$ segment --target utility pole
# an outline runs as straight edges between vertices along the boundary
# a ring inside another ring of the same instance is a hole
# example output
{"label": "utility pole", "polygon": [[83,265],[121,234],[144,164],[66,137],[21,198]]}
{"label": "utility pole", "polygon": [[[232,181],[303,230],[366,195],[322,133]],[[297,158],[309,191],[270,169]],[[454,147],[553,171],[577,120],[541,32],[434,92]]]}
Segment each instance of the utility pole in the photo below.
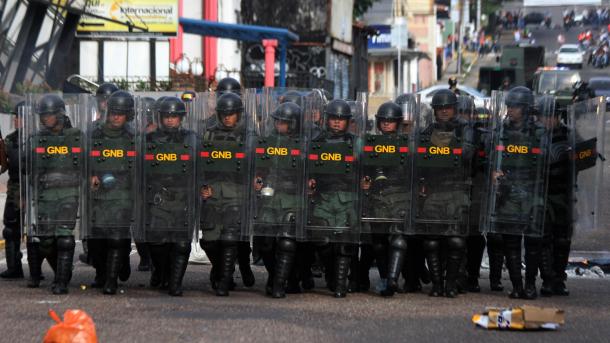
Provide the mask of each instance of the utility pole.
{"label": "utility pole", "polygon": [[481,0],[477,0],[476,15],[476,30],[479,31],[481,30],[481,13],[482,9],[481,8]]}
{"label": "utility pole", "polygon": [[458,39],[457,43],[458,47],[457,52],[457,57],[456,74],[461,75],[462,53],[463,34],[464,22],[463,24],[464,18],[464,0],[459,0],[459,14],[458,35]]}

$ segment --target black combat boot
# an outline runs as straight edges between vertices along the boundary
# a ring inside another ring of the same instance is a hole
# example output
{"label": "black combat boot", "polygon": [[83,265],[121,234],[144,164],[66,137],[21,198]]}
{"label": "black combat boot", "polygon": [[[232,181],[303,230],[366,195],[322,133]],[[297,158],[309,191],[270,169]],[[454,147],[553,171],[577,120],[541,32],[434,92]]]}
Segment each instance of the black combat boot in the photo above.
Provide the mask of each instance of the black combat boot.
{"label": "black combat boot", "polygon": [[20,240],[10,239],[6,239],[5,244],[5,254],[7,265],[7,270],[1,273],[0,272],[0,277],[6,279],[21,279],[24,277],[21,260],[22,256],[20,249]]}
{"label": "black combat boot", "polygon": [[389,251],[387,273],[387,288],[381,292],[381,296],[393,296],[398,289],[398,284],[399,278],[407,248],[407,242],[402,236],[398,235],[392,237],[390,242]]}
{"label": "black combat boot", "polygon": [[[420,239],[413,237],[407,237],[407,245],[406,260],[403,264],[403,276],[405,280],[403,285],[402,292],[407,293],[414,293],[422,291],[422,286],[420,282],[420,277],[419,273],[420,269],[419,263],[421,263],[422,256],[425,256],[422,248],[422,242]],[[424,264],[425,262],[425,257],[424,258]]]}
{"label": "black combat boot", "polygon": [[555,281],[553,287],[553,295],[568,296],[570,293],[565,283],[567,279],[566,269],[568,264],[571,242],[570,238],[566,236],[560,236],[554,238],[553,259],[553,269],[555,276]]}
{"label": "black combat boot", "polygon": [[105,280],[103,288],[103,293],[108,295],[112,295],[116,294],[118,286],[118,279],[122,261],[123,259],[123,253],[120,240],[112,239],[108,239],[107,242],[106,266],[105,270],[106,270]]}
{"label": "black combat boot", "polygon": [[513,289],[509,295],[509,297],[514,299],[523,298],[523,283],[521,271],[521,236],[513,235],[503,235],[507,267],[510,279],[513,286]]}
{"label": "black combat boot", "polygon": [[73,260],[75,245],[75,241],[73,236],[59,236],[56,243],[57,249],[57,269],[55,277],[55,284],[52,291],[54,295],[68,294],[68,284],[72,275]]}
{"label": "black combat boot", "polygon": [[428,296],[437,297],[442,296],[444,287],[443,286],[442,270],[440,258],[440,244],[439,240],[433,239],[424,239],[423,245],[426,257],[427,264],[429,269],[430,277],[432,284],[432,288]]}
{"label": "black combat boot", "polygon": [[540,263],[541,241],[537,238],[525,237],[525,262],[526,266],[525,277],[525,285],[523,294],[523,298],[529,300],[533,300],[537,298],[536,279]]}
{"label": "black combat boot", "polygon": [[272,296],[274,298],[285,298],[285,289],[286,283],[291,273],[293,267],[296,250],[296,243],[294,240],[282,238],[278,240],[276,251],[275,266],[273,283]]}
{"label": "black combat boot", "polygon": [[221,279],[216,290],[216,296],[229,296],[229,291],[233,282],[233,274],[235,270],[235,264],[237,257],[238,250],[236,242],[228,242],[224,241],[226,242],[222,242],[223,246],[220,264],[221,270],[220,269]]}
{"label": "black combat boot", "polygon": [[251,269],[251,263],[250,256],[252,251],[249,242],[238,242],[238,262],[239,268],[243,283],[245,287],[252,287],[255,283],[255,278],[253,273]]}
{"label": "black combat boot", "polygon": [[542,281],[542,285],[540,289],[540,295],[547,297],[553,295],[553,286],[555,279],[552,263],[552,253],[551,240],[547,238],[544,240],[541,252],[540,261],[540,270]]}
{"label": "black combat boot", "polygon": [[481,289],[479,285],[480,269],[481,264],[485,247],[485,238],[481,235],[474,236],[468,237],[467,246],[467,262],[466,266],[467,274],[467,280],[466,285],[469,292],[479,293]]}
{"label": "black combat boot", "polygon": [[122,260],[121,262],[118,277],[120,281],[125,282],[130,278],[131,272],[130,256],[131,252],[131,240],[123,239],[121,241],[121,247],[122,251],[120,255],[121,255]]}
{"label": "black combat boot", "polygon": [[140,258],[139,265],[138,263],[137,271],[150,271],[151,267],[150,252],[147,244],[143,242],[136,242],[136,249]]}
{"label": "black combat boot", "polygon": [[458,279],[460,276],[460,268],[463,264],[466,251],[466,240],[462,237],[447,237],[447,244],[448,250],[447,259],[445,293],[445,297],[453,298],[457,297],[459,291],[458,286]]}
{"label": "black combat boot", "polygon": [[491,291],[503,291],[504,288],[501,282],[502,273],[502,269],[504,262],[504,255],[503,247],[502,236],[497,234],[487,234],[487,250],[489,261],[489,271],[490,287]]}
{"label": "black combat boot", "polygon": [[29,267],[30,278],[27,285],[28,288],[38,288],[42,277],[42,255],[38,243],[31,242],[27,242],[26,244],[28,265]]}
{"label": "black combat boot", "polygon": [[173,248],[171,254],[171,260],[169,277],[168,284],[168,293],[173,296],[182,296],[183,293],[182,288],[182,282],[187,268],[189,256],[191,251],[191,244],[187,241],[182,242],[173,243]]}
{"label": "black combat boot", "polygon": [[346,297],[347,293],[347,278],[349,270],[350,258],[349,256],[341,255],[337,255],[335,261],[335,265],[334,272],[335,281],[334,298],[342,298]]}
{"label": "black combat boot", "polygon": [[152,271],[150,281],[150,287],[157,288],[163,288],[167,282],[166,278],[168,266],[168,261],[169,257],[167,244],[159,243],[161,244],[149,244],[149,249],[152,265]]}

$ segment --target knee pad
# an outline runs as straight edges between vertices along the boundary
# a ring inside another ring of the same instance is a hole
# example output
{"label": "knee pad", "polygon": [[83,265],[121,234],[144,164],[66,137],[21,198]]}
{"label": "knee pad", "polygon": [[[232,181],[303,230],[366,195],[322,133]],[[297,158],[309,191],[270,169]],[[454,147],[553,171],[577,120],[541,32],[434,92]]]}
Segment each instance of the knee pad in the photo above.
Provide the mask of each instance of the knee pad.
{"label": "knee pad", "polygon": [[281,238],[283,239],[279,239],[277,243],[277,247],[279,251],[294,254],[296,251],[296,241],[289,239]]}
{"label": "knee pad", "polygon": [[56,241],[58,251],[70,251],[75,249],[75,240],[73,236],[59,236]]}
{"label": "knee pad", "polygon": [[390,244],[391,248],[398,250],[405,251],[407,250],[407,243],[403,236],[401,235],[396,235],[392,237],[391,236]]}
{"label": "knee pad", "polygon": [[182,241],[174,243],[174,250],[176,254],[185,255],[186,255],[190,254],[191,250],[191,243],[187,241]]}

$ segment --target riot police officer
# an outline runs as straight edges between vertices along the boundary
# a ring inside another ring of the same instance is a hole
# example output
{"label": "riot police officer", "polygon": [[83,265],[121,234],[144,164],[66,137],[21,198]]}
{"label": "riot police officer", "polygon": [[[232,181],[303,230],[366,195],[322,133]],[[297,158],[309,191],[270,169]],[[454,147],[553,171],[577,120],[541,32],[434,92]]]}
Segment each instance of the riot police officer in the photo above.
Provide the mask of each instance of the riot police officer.
{"label": "riot police officer", "polygon": [[[294,278],[295,258],[297,251],[297,244],[296,239],[298,222],[301,215],[302,189],[302,182],[297,179],[302,177],[303,163],[301,159],[287,154],[273,156],[263,153],[257,155],[253,164],[255,177],[255,196],[253,200],[254,233],[257,247],[269,276],[266,287],[266,293],[274,298],[285,298],[287,283],[292,275]],[[298,152],[302,151],[301,130],[302,110],[300,106],[293,102],[287,101],[279,105],[267,118],[263,118],[263,125],[270,126],[268,122],[272,122],[273,127],[264,127],[256,138],[259,143],[255,145],[269,152],[270,148],[288,149]],[[292,289],[298,287],[298,282]]]}
{"label": "riot police officer", "polygon": [[[434,115],[433,122],[427,124],[424,117],[419,118],[416,142],[417,150],[413,180],[413,196],[411,233],[423,235],[423,245],[432,282],[432,288],[429,295],[436,297],[443,295],[450,297],[456,297],[458,293],[458,282],[460,267],[465,257],[467,224],[468,220],[470,187],[468,182],[473,151],[472,131],[468,123],[458,118],[457,108],[458,102],[457,96],[450,90],[442,89],[434,94],[432,101]],[[442,249],[446,249],[446,263],[443,263]]]}
{"label": "riot police officer", "polygon": [[448,81],[449,88],[454,94],[459,96],[461,94],[459,89],[457,88],[458,82],[457,78],[454,76],[453,76],[449,78]]}
{"label": "riot police officer", "polygon": [[[129,264],[129,252],[131,248],[131,240],[130,229],[135,220],[134,197],[136,193],[136,166],[132,157],[128,156],[127,151],[135,151],[134,133],[130,129],[128,124],[134,120],[135,105],[133,97],[130,93],[123,91],[115,91],[107,101],[107,112],[105,122],[93,127],[89,137],[91,156],[88,166],[88,175],[90,179],[90,197],[87,209],[88,225],[85,229],[88,240],[89,254],[96,272],[95,286],[103,288],[103,294],[116,294],[118,283],[117,279],[121,276],[121,281],[126,281],[127,275],[119,275],[125,264]],[[121,155],[116,156],[112,154],[102,157],[94,152],[107,151],[122,151]]]}
{"label": "riot police officer", "polygon": [[7,192],[4,213],[4,225],[3,236],[5,240],[5,253],[7,264],[7,271],[0,273],[0,277],[7,279],[18,279],[23,278],[23,271],[21,261],[22,254],[20,250],[21,236],[20,190],[19,179],[20,170],[19,149],[19,132],[22,128],[22,120],[20,110],[26,103],[22,101],[16,105],[13,111],[14,118],[13,118],[15,130],[7,136],[4,140],[7,156],[9,178],[7,184]]}
{"label": "riot police officer", "polygon": [[[228,296],[230,290],[234,288],[233,275],[238,254],[238,242],[243,241],[242,232],[243,196],[246,191],[246,184],[244,180],[240,161],[235,161],[237,167],[233,167],[231,171],[207,170],[206,167],[213,167],[211,162],[203,166],[203,185],[200,190],[200,195],[203,201],[201,225],[203,232],[203,238],[199,242],[212,264],[212,269],[210,273],[210,280],[217,296]],[[244,149],[246,141],[246,135],[243,103],[239,95],[230,92],[220,96],[216,102],[216,122],[207,128],[203,135],[203,149],[226,142],[236,149]],[[252,286],[254,280],[253,275],[251,279],[243,278],[245,286]],[[236,152],[232,151],[231,160],[236,159]],[[249,268],[249,251],[248,253],[248,270]],[[209,124],[213,123],[209,120],[205,121]]]}
{"label": "riot police officer", "polygon": [[[327,285],[337,298],[345,298],[347,291],[347,279],[351,259],[355,252],[355,243],[358,239],[359,218],[358,214],[358,179],[357,166],[340,161],[336,164],[329,161],[322,163],[317,163],[310,158],[310,166],[308,170],[308,183],[309,197],[306,222],[307,239],[318,244],[318,254],[325,265]],[[320,134],[308,143],[308,154],[312,155],[321,156],[325,153],[334,154],[354,154],[358,137],[350,132],[350,121],[353,116],[352,110],[347,102],[343,100],[333,100],[324,107],[324,129]],[[344,169],[344,173],[336,173],[339,166]],[[311,127],[310,136],[317,133]],[[356,127],[362,126],[356,123]]]}
{"label": "riot police officer", "polygon": [[[79,128],[65,128],[66,108],[63,99],[53,93],[44,96],[35,104],[35,110],[41,123],[28,129],[33,136],[29,138],[33,151],[26,152],[26,160],[30,160],[33,169],[27,177],[33,198],[28,200],[37,204],[26,204],[27,210],[36,212],[25,217],[35,218],[30,229],[32,234],[30,251],[35,252],[27,258],[31,269],[30,287],[38,287],[41,278],[40,265],[45,257],[55,271],[54,294],[65,294],[69,292],[67,287],[72,275],[72,271],[75,242],[73,231],[75,226],[79,200],[81,171],[82,162],[79,157],[82,138]],[[55,149],[63,150],[69,153],[59,155],[53,154]]]}
{"label": "riot police officer", "polygon": [[[166,288],[171,296],[179,296],[183,294],[182,281],[185,274],[191,249],[192,229],[194,215],[192,190],[194,186],[193,178],[194,168],[192,163],[196,138],[195,134],[187,124],[187,113],[185,103],[177,97],[167,97],[158,103],[156,109],[159,119],[158,129],[146,135],[146,151],[150,156],[150,161],[145,166],[145,195],[146,199],[145,218],[145,239],[148,243],[153,269],[150,283],[152,287]],[[181,158],[157,160],[157,156],[168,152]]]}
{"label": "riot police officer", "polygon": [[[544,116],[548,106],[535,106],[533,92],[525,87],[519,86],[510,90],[504,100],[507,109],[504,119],[500,114],[494,119],[498,121],[494,126],[496,131],[491,145],[490,175],[485,228],[488,232],[502,234],[506,263],[513,289],[509,295],[512,298],[534,299],[537,295],[535,281],[540,261],[540,250],[539,239],[544,231],[542,227],[546,176],[546,147],[550,142],[549,132],[536,118],[540,116]],[[526,284],[524,289],[521,271],[521,249],[523,236],[525,236],[526,252],[525,256],[526,270]],[[508,149],[504,147],[519,147]]]}
{"label": "riot police officer", "polygon": [[[393,102],[386,102],[379,107],[375,116],[376,124],[375,133],[365,135],[365,150],[362,161],[364,172],[362,183],[366,201],[363,207],[363,223],[369,218],[373,219],[370,224],[375,258],[381,279],[387,279],[387,287],[380,292],[385,296],[391,296],[398,290],[398,281],[407,248],[407,242],[403,236],[404,227],[409,219],[410,175],[410,160],[408,156],[409,138],[402,130],[403,118],[402,107]],[[366,153],[373,145],[379,147],[394,147],[384,154],[374,151]]]}
{"label": "riot police officer", "polygon": [[239,95],[241,95],[241,84],[236,79],[229,77],[225,77],[218,82],[216,89],[216,93],[219,97],[227,93],[233,93]]}
{"label": "riot police officer", "polygon": [[107,102],[111,95],[115,92],[119,90],[119,88],[116,84],[112,83],[102,83],[96,91],[96,98],[98,106],[98,110],[97,119],[104,113],[107,111]]}

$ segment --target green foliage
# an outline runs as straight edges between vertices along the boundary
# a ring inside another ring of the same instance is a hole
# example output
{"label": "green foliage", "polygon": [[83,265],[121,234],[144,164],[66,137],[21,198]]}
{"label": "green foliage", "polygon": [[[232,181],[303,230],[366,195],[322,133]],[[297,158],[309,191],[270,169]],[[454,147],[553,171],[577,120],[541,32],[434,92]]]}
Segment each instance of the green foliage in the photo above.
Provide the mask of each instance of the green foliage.
{"label": "green foliage", "polygon": [[353,17],[354,19],[359,18],[372,6],[374,2],[378,1],[380,0],[355,0],[354,2],[353,13]]}

